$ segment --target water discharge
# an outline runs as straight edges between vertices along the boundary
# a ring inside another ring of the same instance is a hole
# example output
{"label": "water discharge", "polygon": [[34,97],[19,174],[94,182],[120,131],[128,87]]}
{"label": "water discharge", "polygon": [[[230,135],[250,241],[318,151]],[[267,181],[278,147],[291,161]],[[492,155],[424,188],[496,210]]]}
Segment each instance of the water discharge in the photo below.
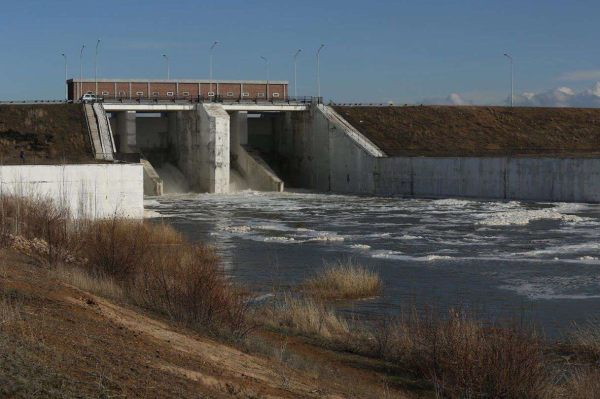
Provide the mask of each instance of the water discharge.
{"label": "water discharge", "polygon": [[351,257],[378,270],[386,284],[384,297],[349,305],[353,310],[366,315],[391,315],[403,304],[410,302],[448,307],[459,305],[503,313],[522,309],[540,323],[549,335],[565,328],[572,321],[581,322],[600,313],[600,205],[562,204],[461,200],[410,199],[318,194],[310,192],[262,193],[247,190],[227,195],[191,194],[156,198],[146,204],[147,209],[158,212],[177,228],[193,238],[214,244],[221,255],[231,276],[267,294],[275,281],[291,284],[299,281],[323,262]]}

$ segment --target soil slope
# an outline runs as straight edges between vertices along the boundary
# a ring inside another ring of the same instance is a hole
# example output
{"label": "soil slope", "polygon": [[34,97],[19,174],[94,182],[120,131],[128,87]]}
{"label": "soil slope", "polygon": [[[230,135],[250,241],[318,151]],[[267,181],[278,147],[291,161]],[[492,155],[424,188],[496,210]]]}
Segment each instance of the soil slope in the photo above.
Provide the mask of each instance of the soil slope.
{"label": "soil slope", "polygon": [[458,156],[600,156],[600,109],[499,107],[451,106],[362,107],[333,106],[335,110],[350,123],[379,147],[389,156],[432,156],[437,157]]}
{"label": "soil slope", "polygon": [[43,105],[0,105],[0,163],[8,164],[21,162],[19,158],[21,150],[25,151],[27,164],[81,163],[93,161],[92,151],[90,146],[84,112],[81,104],[45,104]]}
{"label": "soil slope", "polygon": [[357,369],[322,350],[311,348],[286,338],[281,347],[287,350],[299,350],[311,358],[305,361],[309,369],[318,364],[320,372],[300,370],[283,361],[245,352],[232,346],[205,338],[192,331],[174,325],[135,308],[123,306],[57,281],[50,271],[33,263],[31,259],[13,251],[0,249],[0,397],[150,397],[154,398],[213,397],[251,397],[255,398],[296,397],[404,397],[382,383],[377,373]]}

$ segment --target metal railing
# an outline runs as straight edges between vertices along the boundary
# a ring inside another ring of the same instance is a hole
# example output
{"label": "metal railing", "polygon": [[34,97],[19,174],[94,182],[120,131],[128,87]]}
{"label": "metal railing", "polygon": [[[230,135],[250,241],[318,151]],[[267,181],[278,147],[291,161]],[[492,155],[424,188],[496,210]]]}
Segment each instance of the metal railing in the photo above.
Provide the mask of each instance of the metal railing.
{"label": "metal railing", "polygon": [[70,100],[6,100],[4,101],[0,101],[0,104],[27,105],[32,104],[60,104],[71,103],[74,101]]}
{"label": "metal railing", "polygon": [[255,97],[255,98],[236,96],[225,96],[221,95],[213,96],[185,96],[181,95],[165,96],[146,96],[115,96],[99,98],[98,101],[109,103],[143,103],[147,104],[190,103],[233,103],[256,104],[266,103],[277,104],[323,104],[322,98],[309,96],[295,97]]}

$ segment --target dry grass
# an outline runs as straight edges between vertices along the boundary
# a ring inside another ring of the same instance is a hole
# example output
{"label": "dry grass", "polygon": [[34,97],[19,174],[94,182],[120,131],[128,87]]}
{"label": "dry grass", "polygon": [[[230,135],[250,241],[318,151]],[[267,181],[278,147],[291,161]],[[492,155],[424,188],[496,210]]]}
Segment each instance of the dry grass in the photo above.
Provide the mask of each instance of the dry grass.
{"label": "dry grass", "polygon": [[576,346],[578,350],[592,356],[595,360],[600,362],[600,319],[596,319],[588,322],[586,325],[582,326],[577,325],[574,327],[574,331],[571,335],[571,343]]}
{"label": "dry grass", "polygon": [[345,262],[340,261],[330,264],[325,264],[323,268],[319,270],[303,284],[305,290],[312,296],[323,299],[355,299],[375,296],[380,294],[382,289],[383,284],[377,272],[366,268],[350,259]]}
{"label": "dry grass", "polygon": [[112,278],[100,275],[94,274],[82,268],[58,264],[53,269],[53,275],[58,279],[66,283],[74,286],[82,290],[101,296],[112,299],[121,300],[125,300],[127,296],[124,289]]}
{"label": "dry grass", "polygon": [[54,267],[59,264],[70,264],[69,269],[59,268],[57,275],[69,283],[99,294],[115,298],[124,298],[136,304],[192,326],[217,333],[226,333],[228,337],[242,337],[254,328],[248,317],[249,309],[248,294],[230,283],[223,274],[218,259],[213,250],[202,245],[191,244],[185,237],[166,225],[156,225],[146,222],[116,218],[108,220],[94,220],[75,218],[60,203],[42,198],[5,195],[0,197],[0,236],[4,245],[10,245],[39,260],[42,264]]}
{"label": "dry grass", "polygon": [[346,320],[332,309],[327,307],[323,302],[312,298],[302,297],[294,297],[289,294],[285,294],[282,300],[271,307],[264,307],[264,317],[265,323],[273,327],[280,328],[297,333],[307,335],[314,335],[331,341],[337,337],[346,336],[350,331],[350,326]]}
{"label": "dry grass", "polygon": [[595,368],[586,368],[582,370],[576,371],[572,377],[567,383],[564,388],[563,397],[575,399],[595,399],[600,398],[600,369]]}
{"label": "dry grass", "polygon": [[12,295],[10,291],[6,291],[0,287],[0,332],[4,329],[8,328],[19,322],[23,321],[22,312],[22,302],[17,298]]}
{"label": "dry grass", "polygon": [[374,353],[411,370],[419,376],[424,377],[432,381],[438,394],[445,397],[519,397],[536,398],[547,397],[551,387],[551,376],[542,352],[544,343],[534,332],[514,324],[491,327],[484,324],[480,319],[466,313],[452,311],[446,317],[432,312],[423,318],[414,311],[409,314],[374,330]]}

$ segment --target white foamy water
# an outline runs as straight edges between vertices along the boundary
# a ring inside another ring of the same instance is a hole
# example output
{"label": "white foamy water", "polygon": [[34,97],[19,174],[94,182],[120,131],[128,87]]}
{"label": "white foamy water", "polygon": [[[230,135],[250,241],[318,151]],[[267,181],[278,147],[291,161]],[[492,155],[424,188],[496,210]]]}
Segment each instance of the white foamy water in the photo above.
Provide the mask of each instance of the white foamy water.
{"label": "white foamy water", "polygon": [[596,205],[482,201],[459,199],[435,200],[333,195],[309,192],[263,193],[248,190],[226,195],[199,194],[155,198],[145,203],[148,210],[159,213],[189,236],[215,245],[231,275],[258,286],[270,286],[275,274],[290,284],[300,281],[308,272],[326,261],[352,258],[379,271],[386,284],[386,299],[367,301],[355,306],[369,314],[384,313],[405,301],[419,296],[440,298],[441,303],[450,306],[458,302],[502,310],[525,303],[542,319],[557,323],[558,313],[579,320],[600,311],[600,301],[594,300],[600,293],[600,207]]}

